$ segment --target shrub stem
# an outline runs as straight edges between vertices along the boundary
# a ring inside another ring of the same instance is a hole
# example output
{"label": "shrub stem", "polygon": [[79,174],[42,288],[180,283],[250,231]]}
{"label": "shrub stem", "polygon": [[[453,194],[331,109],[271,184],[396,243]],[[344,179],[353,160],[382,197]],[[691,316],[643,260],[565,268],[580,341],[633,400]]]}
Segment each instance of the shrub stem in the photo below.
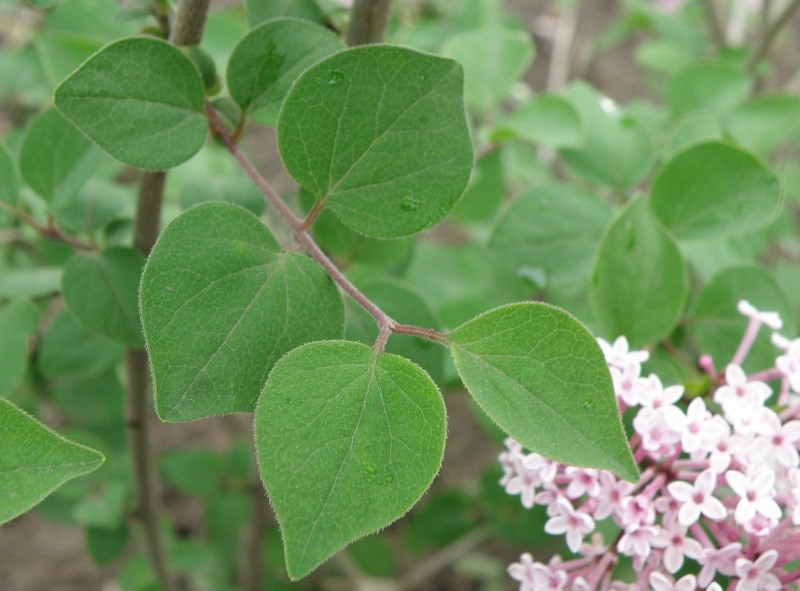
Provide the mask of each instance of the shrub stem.
{"label": "shrub stem", "polygon": [[[159,526],[159,508],[155,472],[155,456],[152,452],[149,424],[151,419],[150,374],[147,353],[144,348],[129,348],[126,352],[127,376],[127,400],[126,419],[134,493],[135,515],[144,532],[143,549],[154,575],[164,591],[177,591],[180,587],[178,580],[169,573],[166,554]],[[134,247],[148,257],[159,234],[166,176],[166,171],[143,172],[140,178],[133,232]],[[178,7],[175,22],[171,30],[170,42],[176,45],[197,45],[201,38],[210,0],[181,0]]]}

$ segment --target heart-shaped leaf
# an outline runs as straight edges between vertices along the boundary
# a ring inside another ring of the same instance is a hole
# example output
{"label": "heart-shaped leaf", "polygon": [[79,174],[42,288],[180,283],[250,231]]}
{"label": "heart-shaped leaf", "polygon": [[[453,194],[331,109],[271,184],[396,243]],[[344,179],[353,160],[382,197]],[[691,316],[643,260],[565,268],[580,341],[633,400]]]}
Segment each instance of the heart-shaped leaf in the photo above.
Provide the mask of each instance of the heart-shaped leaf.
{"label": "heart-shaped leaf", "polygon": [[0,525],[34,506],[67,481],[92,471],[99,467],[104,461],[103,455],[92,449],[65,439],[7,401],[0,399]]}
{"label": "heart-shaped leaf", "polygon": [[208,125],[203,110],[205,94],[199,72],[190,59],[174,46],[157,38],[141,37],[119,40],[106,46],[92,56],[55,90],[54,101],[59,111],[93,141],[113,157],[128,164],[147,169],[166,169],[186,161],[199,150],[203,143]]}
{"label": "heart-shaped leaf", "polygon": [[579,322],[565,312],[546,304],[528,302],[503,306],[485,313],[459,326],[450,336],[452,356],[459,374],[469,392],[487,414],[507,433],[527,448],[560,462],[609,470],[630,481],[638,481],[639,475],[626,439],[606,361],[595,339]]}
{"label": "heart-shaped leaf", "polygon": [[227,413],[252,410],[271,367],[285,353],[304,342],[341,337],[345,328],[342,298],[327,274],[309,258],[297,253],[283,251],[260,220],[244,208],[223,201],[199,205],[183,213],[167,226],[149,257],[142,278],[140,297],[143,326],[154,375],[156,409],[162,420],[174,422]]}
{"label": "heart-shaped leaf", "polygon": [[634,347],[655,343],[669,334],[680,318],[689,290],[686,263],[674,240],[654,215],[644,200],[636,198],[612,221],[601,241],[590,285],[590,300],[598,322],[608,339],[624,335]]}
{"label": "heart-shaped leaf", "polygon": [[777,214],[782,204],[780,183],[776,175],[753,155],[733,145],[722,142],[707,142],[689,148],[670,159],[655,179],[651,192],[651,206],[656,215],[677,237],[704,239],[749,233],[769,223]]}
{"label": "heart-shaped leaf", "polygon": [[318,200],[322,200],[346,225],[366,235],[389,238],[413,234],[438,222],[452,209],[466,187],[472,166],[473,150],[464,109],[462,68],[457,62],[401,47],[370,45],[339,52],[306,70],[290,90],[279,115],[277,130],[279,149],[288,172]]}
{"label": "heart-shaped leaf", "polygon": [[293,580],[303,577],[350,542],[385,527],[409,510],[426,490],[440,467],[445,441],[445,407],[436,386],[422,369],[404,358],[388,353],[377,353],[366,345],[342,341],[308,343],[290,352],[276,364],[262,392],[255,414],[255,433],[259,467],[282,531],[288,573]]}

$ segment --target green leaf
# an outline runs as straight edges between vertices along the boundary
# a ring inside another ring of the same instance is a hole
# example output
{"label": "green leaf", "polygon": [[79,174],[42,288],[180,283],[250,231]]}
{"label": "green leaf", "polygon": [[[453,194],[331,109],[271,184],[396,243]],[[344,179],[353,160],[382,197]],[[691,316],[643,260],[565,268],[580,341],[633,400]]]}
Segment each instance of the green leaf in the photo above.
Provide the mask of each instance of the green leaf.
{"label": "green leaf", "polygon": [[774,94],[776,95],[762,96],[736,108],[725,117],[725,127],[731,137],[743,146],[760,154],[767,154],[780,144],[795,137],[800,129],[800,98],[795,96]]}
{"label": "green leaf", "polygon": [[729,110],[745,99],[750,91],[751,79],[731,66],[717,63],[691,64],[678,72],[672,80],[667,90],[666,97],[669,106],[674,115],[679,116],[693,111],[706,110],[719,113]]}
{"label": "green leaf", "polygon": [[230,93],[241,109],[261,123],[274,127],[278,116],[278,112],[291,85],[305,69],[331,54],[346,48],[341,39],[330,30],[311,22],[294,18],[282,18],[267,22],[254,29],[238,43],[229,60],[226,76]]}
{"label": "green leaf", "polygon": [[96,254],[78,254],[72,257],[65,267],[62,282],[62,292],[66,305],[77,319],[89,330],[107,338],[135,347],[144,346],[138,309],[137,292],[145,258],[136,250],[122,247],[113,247]]}
{"label": "green leaf", "polygon": [[259,468],[283,534],[287,571],[292,579],[302,578],[350,542],[387,526],[413,506],[431,483],[440,466],[445,442],[445,406],[435,385],[423,370],[404,358],[388,353],[377,353],[365,345],[343,341],[308,343],[290,352],[277,363],[265,385],[256,410],[255,434]]}
{"label": "green leaf", "polygon": [[585,138],[584,124],[579,111],[565,98],[553,95],[542,94],[520,105],[503,123],[503,127],[508,127],[521,138],[531,142],[555,148],[575,148],[580,147]]}
{"label": "green leaf", "polygon": [[239,206],[220,202],[199,205],[183,213],[167,226],[149,257],[143,274],[140,295],[143,326],[154,375],[156,410],[163,421],[174,422],[227,413],[252,411],[271,367],[284,353],[307,341],[340,338],[343,333],[343,304],[337,289],[324,271],[308,258],[297,253],[282,251],[262,222],[255,216]]}
{"label": "green leaf", "polygon": [[65,205],[88,179],[102,160],[102,154],[68,121],[57,111],[51,108],[39,115],[29,127],[23,139],[19,155],[19,165],[22,178],[28,185],[49,203],[50,211],[54,211]]}
{"label": "green leaf", "polygon": [[639,477],[622,425],[606,361],[596,341],[588,331],[570,315],[550,305],[527,302],[503,306],[485,313],[458,327],[451,335],[451,351],[457,370],[470,394],[485,412],[507,433],[527,448],[559,462],[609,470],[634,483]]}
{"label": "green leaf", "polygon": [[453,58],[463,65],[465,73],[465,96],[468,106],[479,114],[485,114],[506,99],[513,85],[525,72],[533,60],[535,50],[529,35],[525,30],[516,30],[495,26],[487,26],[480,29],[466,32],[452,37],[441,47],[442,55]]}
{"label": "green leaf", "polygon": [[140,37],[124,39],[111,43],[92,56],[55,90],[55,104],[59,111],[93,141],[113,157],[127,164],[153,170],[170,168],[187,160],[199,150],[205,139],[207,124],[203,111],[204,91],[198,70],[179,49],[160,39]]}
{"label": "green leaf", "polygon": [[654,213],[678,238],[697,239],[731,236],[750,232],[769,223],[777,214],[782,205],[780,182],[775,174],[753,155],[730,144],[719,142],[708,142],[691,147],[670,159],[654,180],[650,201]]}
{"label": "green leaf", "polygon": [[567,91],[567,96],[578,110],[586,126],[585,140],[580,148],[561,148],[560,154],[571,169],[590,182],[619,189],[628,187],[642,179],[649,171],[653,161],[653,146],[651,140],[643,128],[632,118],[626,115],[611,99],[603,96],[585,83],[580,82],[571,84]]}
{"label": "green leaf", "polygon": [[[13,205],[17,204],[18,194],[18,188],[17,173],[13,155],[5,143],[0,142],[0,201]],[[2,216],[3,212],[0,212],[0,216]]]}
{"label": "green leaf", "polygon": [[[717,367],[721,368],[730,362],[744,334],[748,320],[737,311],[737,301],[744,299],[760,310],[778,312],[784,323],[781,333],[794,334],[796,320],[792,301],[770,272],[760,267],[752,266],[738,266],[723,270],[714,276],[703,289],[693,313],[690,328],[697,341],[700,352],[711,355]],[[779,352],[770,342],[770,331],[762,328],[744,364],[746,372],[755,372],[774,365],[775,359]]]}
{"label": "green leaf", "polygon": [[413,234],[438,222],[452,209],[468,182],[473,160],[472,146],[463,105],[461,68],[456,62],[400,47],[370,45],[339,52],[306,70],[290,90],[279,116],[277,133],[280,152],[288,172],[347,225],[359,232],[376,237],[390,238]]}
{"label": "green leaf", "polygon": [[322,22],[323,13],[317,4],[316,0],[246,0],[246,5],[247,19],[251,26],[254,27],[262,22],[280,17],[295,17],[311,21],[318,23]]}
{"label": "green leaf", "polygon": [[0,397],[5,397],[12,393],[23,380],[28,358],[27,343],[29,335],[33,334],[36,329],[39,314],[37,309],[29,300],[17,300],[8,303],[0,309],[0,325],[2,329],[0,333]]}
{"label": "green leaf", "polygon": [[116,343],[95,335],[81,326],[70,312],[66,310],[56,317],[43,339],[38,357],[39,368],[45,376],[56,377],[86,378],[96,376],[116,363],[123,353],[123,347]]}
{"label": "green leaf", "polygon": [[129,535],[129,530],[126,523],[122,523],[119,527],[112,529],[89,527],[85,529],[85,535],[87,547],[94,562],[99,566],[104,566],[110,563],[120,555],[127,546]]}
{"label": "green leaf", "polygon": [[34,506],[67,481],[95,470],[103,463],[104,458],[99,452],[65,439],[7,401],[0,398],[0,477],[0,525]]}
{"label": "green leaf", "polygon": [[[399,280],[384,277],[356,283],[359,290],[397,322],[438,330],[442,327],[429,305],[418,293]],[[442,383],[445,352],[443,348],[432,342],[421,338],[392,333],[385,347],[386,352],[397,354],[408,359],[422,367],[438,385]],[[346,338],[360,341],[366,344],[373,344],[378,336],[378,329],[374,318],[359,306],[353,304],[349,311]]]}
{"label": "green leaf", "polygon": [[680,318],[688,292],[688,282],[685,262],[673,239],[653,214],[645,201],[637,197],[629,203],[610,225],[601,242],[591,281],[590,298],[597,319],[607,338],[624,335],[634,347],[658,342],[672,330]]}
{"label": "green leaf", "polygon": [[0,298],[38,297],[52,294],[59,291],[61,282],[62,271],[61,267],[40,267],[31,269],[4,269],[0,276]]}
{"label": "green leaf", "polygon": [[538,278],[539,288],[568,283],[585,282],[589,277],[600,238],[612,215],[609,207],[594,196],[573,187],[550,184],[538,187],[523,194],[514,201],[500,220],[489,241],[489,248],[520,277]]}

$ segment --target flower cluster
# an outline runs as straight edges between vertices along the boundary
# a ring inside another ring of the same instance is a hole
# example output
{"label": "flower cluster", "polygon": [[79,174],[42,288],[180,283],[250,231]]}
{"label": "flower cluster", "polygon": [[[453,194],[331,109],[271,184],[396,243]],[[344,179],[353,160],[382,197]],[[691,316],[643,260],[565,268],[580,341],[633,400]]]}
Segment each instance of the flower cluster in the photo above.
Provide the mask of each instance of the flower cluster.
{"label": "flower cluster", "polygon": [[[762,326],[778,331],[782,322],[776,313],[760,312],[743,300],[737,307],[750,321],[733,359],[719,375],[707,355],[699,363],[716,387],[711,392],[688,401],[682,386],[664,386],[656,375],[642,376],[641,365],[649,357],[646,351],[630,351],[624,336],[610,344],[599,340],[608,362],[621,412],[631,408],[633,432],[629,443],[643,475],[637,484],[626,483],[607,471],[571,467],[555,463],[535,453],[525,453],[517,441],[506,440],[507,450],[499,455],[504,472],[501,483],[509,494],[520,495],[523,506],[545,505],[547,512],[546,533],[564,536],[568,549],[577,556],[566,561],[557,555],[544,564],[526,553],[507,569],[520,584],[520,591],[590,591],[594,590],[667,591],[776,591],[800,587],[800,548],[800,419],[800,338],[792,341],[773,333],[772,343],[781,350],[774,367],[748,377],[741,366]],[[597,522],[613,519],[613,539],[605,539],[596,529]],[[777,397],[767,381],[776,381]]]}

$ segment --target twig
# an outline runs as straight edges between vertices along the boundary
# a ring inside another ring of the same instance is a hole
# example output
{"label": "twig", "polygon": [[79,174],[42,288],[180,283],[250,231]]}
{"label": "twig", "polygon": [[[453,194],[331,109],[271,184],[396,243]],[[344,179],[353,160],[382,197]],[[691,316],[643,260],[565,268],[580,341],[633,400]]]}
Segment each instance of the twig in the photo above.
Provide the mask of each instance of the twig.
{"label": "twig", "polygon": [[198,45],[201,40],[204,26],[209,8],[210,0],[182,0],[179,4],[177,10],[175,20],[170,33],[169,40],[173,45],[179,46]]}
{"label": "twig", "polygon": [[743,45],[748,16],[750,11],[749,0],[734,0],[731,14],[728,21],[725,34],[726,42],[728,46],[738,46]]}
{"label": "twig", "polygon": [[581,5],[576,6],[571,3],[562,3],[560,9],[561,11],[556,21],[552,44],[552,50],[546,85],[547,92],[559,92],[564,88],[569,78],[572,53],[577,23],[577,13]]}
{"label": "twig", "polygon": [[786,25],[793,14],[800,6],[800,0],[792,0],[778,17],[767,28],[758,47],[750,57],[746,66],[746,70],[751,73],[755,70],[761,60],[767,55],[779,32]]}
{"label": "twig", "polygon": [[716,8],[715,0],[702,0],[702,4],[705,14],[711,38],[718,50],[723,50],[726,46],[725,39],[721,23],[721,19]]}
{"label": "twig", "polygon": [[54,219],[50,217],[47,224],[43,224],[37,221],[25,211],[9,205],[4,202],[0,202],[0,206],[6,209],[18,219],[32,228],[41,236],[46,239],[55,240],[68,244],[80,250],[89,251],[97,251],[97,246],[81,240],[65,232],[56,224]]}
{"label": "twig", "polygon": [[391,12],[391,0],[355,0],[350,13],[350,19],[345,36],[347,46],[354,46],[381,42],[384,38]]}
{"label": "twig", "polygon": [[161,537],[158,520],[159,509],[155,485],[156,481],[153,457],[150,448],[150,425],[149,374],[148,360],[146,350],[139,348],[129,348],[126,352],[126,363],[128,372],[126,420],[135,498],[134,514],[140,523],[144,533],[143,549],[155,577],[166,591],[178,589],[168,571],[166,556]]}
{"label": "twig", "polygon": [[322,250],[309,233],[303,220],[294,214],[250,161],[233,139],[213,106],[207,102],[205,109],[212,130],[228,149],[268,202],[291,230],[295,240],[326,272],[337,285],[376,320],[380,334],[389,331],[417,336],[443,344],[449,343],[445,335],[434,330],[399,324],[367,297],[351,282]]}

